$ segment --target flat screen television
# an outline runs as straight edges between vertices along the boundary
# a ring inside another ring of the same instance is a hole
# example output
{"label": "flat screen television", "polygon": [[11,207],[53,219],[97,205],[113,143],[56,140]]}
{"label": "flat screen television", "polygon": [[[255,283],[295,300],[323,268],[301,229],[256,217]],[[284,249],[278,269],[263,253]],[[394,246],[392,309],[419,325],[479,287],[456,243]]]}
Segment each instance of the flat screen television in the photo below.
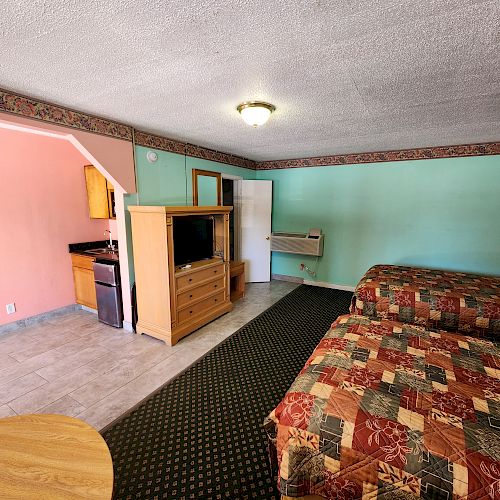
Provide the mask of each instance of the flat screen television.
{"label": "flat screen television", "polygon": [[212,258],[214,254],[214,223],[213,218],[207,218],[196,216],[173,217],[174,260],[174,265],[179,266],[205,259]]}

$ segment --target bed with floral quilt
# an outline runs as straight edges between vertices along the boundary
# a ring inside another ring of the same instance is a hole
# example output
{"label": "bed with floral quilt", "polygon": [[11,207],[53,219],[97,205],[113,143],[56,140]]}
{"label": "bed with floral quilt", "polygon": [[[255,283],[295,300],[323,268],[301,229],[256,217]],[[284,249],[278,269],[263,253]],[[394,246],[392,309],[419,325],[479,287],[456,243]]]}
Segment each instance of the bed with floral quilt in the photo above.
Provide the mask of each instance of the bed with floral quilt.
{"label": "bed with floral quilt", "polygon": [[282,400],[266,420],[265,427],[275,447],[278,469],[278,485],[283,498],[319,497],[344,500],[365,499],[500,499],[500,343],[458,333],[428,330],[423,327],[390,320],[373,320],[359,315],[346,315],[338,318],[316,348]]}
{"label": "bed with floral quilt", "polygon": [[486,276],[456,272],[390,265],[376,265],[368,270],[356,287],[352,301],[350,312],[377,319],[390,319],[450,331],[459,331],[469,334],[489,337],[500,336],[500,277]]}

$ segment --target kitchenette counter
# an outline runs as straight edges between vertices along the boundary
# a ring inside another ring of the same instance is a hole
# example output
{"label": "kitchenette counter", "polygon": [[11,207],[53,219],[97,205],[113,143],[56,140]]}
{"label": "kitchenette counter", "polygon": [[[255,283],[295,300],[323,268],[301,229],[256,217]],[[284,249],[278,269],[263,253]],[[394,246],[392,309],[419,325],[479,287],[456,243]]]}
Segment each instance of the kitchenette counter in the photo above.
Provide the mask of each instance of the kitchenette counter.
{"label": "kitchenette counter", "polygon": [[[69,244],[69,253],[81,255],[94,258],[98,261],[109,261],[118,262],[119,258],[118,250],[110,251],[107,246],[108,242],[107,240],[88,242]],[[118,248],[116,240],[112,243]]]}
{"label": "kitchenette counter", "polygon": [[[113,250],[108,247],[109,240],[68,244],[68,249],[71,257],[74,282],[76,303],[97,311],[99,320],[110,325],[121,328],[123,324],[123,315],[118,250]],[[112,247],[117,248],[117,241],[111,241]]]}

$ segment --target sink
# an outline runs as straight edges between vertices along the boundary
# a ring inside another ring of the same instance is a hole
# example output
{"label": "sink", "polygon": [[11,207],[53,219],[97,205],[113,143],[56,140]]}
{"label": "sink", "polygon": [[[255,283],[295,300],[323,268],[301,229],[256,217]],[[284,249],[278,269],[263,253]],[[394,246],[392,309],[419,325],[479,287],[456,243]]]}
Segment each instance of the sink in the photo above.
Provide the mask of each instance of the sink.
{"label": "sink", "polygon": [[97,248],[99,249],[94,249],[86,250],[87,253],[96,254],[96,255],[101,254],[109,253],[111,254],[115,254],[118,252],[105,248]]}

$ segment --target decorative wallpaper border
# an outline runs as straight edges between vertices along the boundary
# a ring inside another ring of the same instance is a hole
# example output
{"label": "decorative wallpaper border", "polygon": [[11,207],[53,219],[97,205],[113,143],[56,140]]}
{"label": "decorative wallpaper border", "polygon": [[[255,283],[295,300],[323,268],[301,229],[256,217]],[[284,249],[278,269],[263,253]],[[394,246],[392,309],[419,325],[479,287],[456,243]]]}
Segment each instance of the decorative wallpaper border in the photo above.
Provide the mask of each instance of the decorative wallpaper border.
{"label": "decorative wallpaper border", "polygon": [[135,144],[174,153],[183,154],[188,156],[236,166],[249,169],[255,170],[256,162],[248,159],[230,154],[209,149],[191,144],[178,141],[164,137],[140,131],[135,131]]}
{"label": "decorative wallpaper border", "polygon": [[324,166],[330,166],[397,161],[476,156],[493,155],[500,154],[500,142],[411,149],[381,152],[350,154],[258,162],[231,154],[217,151],[137,130],[127,125],[48,103],[0,89],[0,112],[2,111],[85,131],[113,137],[129,141],[135,140],[135,144],[161,150],[254,170],[264,170]]}
{"label": "decorative wallpaper border", "polygon": [[257,170],[264,170],[307,167],[330,166],[384,162],[446,158],[474,156],[495,155],[500,154],[500,142],[488,143],[424,148],[379,152],[324,156],[298,159],[267,161],[257,163]]}
{"label": "decorative wallpaper border", "polygon": [[249,169],[256,170],[256,162],[252,160],[226,153],[213,150],[190,144],[186,144],[186,155],[211,161],[218,162]]}
{"label": "decorative wallpaper border", "polygon": [[186,150],[186,144],[182,142],[177,141],[161,136],[151,134],[137,130],[134,130],[134,134],[135,144],[138,145],[151,148],[179,154],[185,154]]}
{"label": "decorative wallpaper border", "polygon": [[64,126],[79,129],[85,131],[113,137],[130,141],[132,140],[132,127],[123,124],[76,111],[60,106],[38,101],[34,99],[16,94],[0,89],[0,111],[3,111]]}

